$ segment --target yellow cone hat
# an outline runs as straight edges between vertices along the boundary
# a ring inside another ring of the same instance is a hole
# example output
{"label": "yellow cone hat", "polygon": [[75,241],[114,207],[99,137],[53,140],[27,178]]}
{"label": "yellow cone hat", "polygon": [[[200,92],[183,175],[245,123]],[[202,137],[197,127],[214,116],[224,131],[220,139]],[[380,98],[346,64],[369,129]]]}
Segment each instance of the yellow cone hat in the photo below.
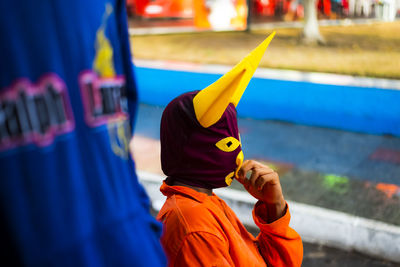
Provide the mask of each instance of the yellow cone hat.
{"label": "yellow cone hat", "polygon": [[258,66],[261,59],[275,34],[275,31],[267,37],[263,42],[228,72],[215,82],[199,92],[193,99],[194,108],[197,119],[202,126],[206,128],[216,123],[221,117],[230,103],[231,103],[236,107],[246,88]]}

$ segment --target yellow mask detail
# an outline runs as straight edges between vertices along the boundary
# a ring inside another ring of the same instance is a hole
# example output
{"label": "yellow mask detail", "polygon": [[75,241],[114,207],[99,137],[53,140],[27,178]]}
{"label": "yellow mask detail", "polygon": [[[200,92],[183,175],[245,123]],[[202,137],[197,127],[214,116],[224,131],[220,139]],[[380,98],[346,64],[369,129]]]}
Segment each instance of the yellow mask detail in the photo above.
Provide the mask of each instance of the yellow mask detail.
{"label": "yellow mask detail", "polygon": [[216,145],[219,149],[225,152],[231,152],[235,150],[240,144],[239,140],[233,137],[226,137],[217,142]]}
{"label": "yellow mask detail", "polygon": [[268,46],[275,34],[275,31],[266,38],[263,42],[227,73],[215,82],[199,92],[193,99],[193,103],[196,116],[197,119],[202,126],[206,128],[214,124],[219,120],[229,104],[231,103],[236,107],[239,102],[241,97],[259,64],[260,61]]}
{"label": "yellow mask detail", "polygon": [[237,157],[236,159],[236,163],[237,167],[234,174],[237,179],[238,177],[238,173],[241,168],[242,165],[244,160],[244,156],[243,151],[240,151],[240,152]]}
{"label": "yellow mask detail", "polygon": [[235,173],[233,172],[229,173],[225,178],[225,183],[229,186],[230,186],[233,180],[234,176]]}

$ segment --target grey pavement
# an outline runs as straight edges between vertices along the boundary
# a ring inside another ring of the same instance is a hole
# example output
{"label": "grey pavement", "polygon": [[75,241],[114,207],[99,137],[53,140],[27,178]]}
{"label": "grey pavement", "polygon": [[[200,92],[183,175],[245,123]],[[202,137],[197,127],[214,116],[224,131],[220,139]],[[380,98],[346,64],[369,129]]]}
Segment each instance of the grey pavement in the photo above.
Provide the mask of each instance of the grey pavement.
{"label": "grey pavement", "polygon": [[321,245],[312,244],[308,243],[303,243],[304,249],[304,253],[302,266],[305,267],[360,267],[358,266],[367,267],[393,267],[400,265],[393,263],[387,261],[375,259],[365,255],[360,254],[356,252],[350,252],[328,247]]}
{"label": "grey pavement", "polygon": [[305,170],[342,175],[375,182],[388,183],[400,185],[400,165],[394,157],[392,161],[384,160],[383,155],[381,160],[377,159],[372,159],[372,155],[378,151],[392,151],[392,154],[400,154],[400,138],[389,136],[381,136],[356,133],[324,128],[296,125],[288,123],[269,121],[257,121],[249,119],[240,119],[239,124],[242,137],[244,151],[248,157],[265,158],[298,166]]}

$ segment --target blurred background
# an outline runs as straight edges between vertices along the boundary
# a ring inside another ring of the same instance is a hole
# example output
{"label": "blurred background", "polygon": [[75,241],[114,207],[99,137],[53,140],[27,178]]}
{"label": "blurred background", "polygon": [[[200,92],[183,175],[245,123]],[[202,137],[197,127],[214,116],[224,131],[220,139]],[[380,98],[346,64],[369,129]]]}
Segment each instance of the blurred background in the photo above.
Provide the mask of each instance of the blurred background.
{"label": "blurred background", "polygon": [[314,1],[304,0],[240,0],[236,1],[220,0],[209,0],[205,1],[199,0],[126,0],[128,13],[135,21],[133,25],[141,25],[139,21],[145,19],[156,19],[175,18],[177,25],[192,25],[198,28],[207,28],[218,29],[230,27],[234,29],[243,29],[248,27],[247,22],[254,23],[282,21],[296,21],[301,20],[305,17],[304,11],[306,6],[311,2],[316,6],[318,14],[318,18],[322,19],[365,18],[375,18],[387,21],[392,21],[396,18],[399,5],[399,0],[318,0]]}
{"label": "blurred background", "polygon": [[246,29],[257,24],[265,22],[290,21],[299,21],[305,18],[305,14],[311,5],[316,7],[318,18],[327,20],[342,19],[360,19],[373,18],[386,21],[394,21],[398,15],[399,0],[393,0],[311,0],[239,0],[235,1],[221,0],[126,0],[128,14],[132,19],[132,24],[137,26],[162,25],[167,22],[160,23],[159,19],[174,19],[174,22],[169,21],[168,24],[173,25],[178,25],[193,26],[198,29]]}
{"label": "blurred background", "polygon": [[[159,125],[162,112],[166,104],[181,93],[205,88],[242,59],[275,29],[277,33],[263,58],[238,107],[239,124],[245,158],[254,158],[275,168],[279,172],[285,196],[292,210],[292,225],[302,236],[305,243],[304,266],[400,266],[400,14],[400,0],[192,0],[127,0],[131,43],[139,94],[141,102],[133,141],[131,145],[140,178],[151,196],[155,210],[159,209],[164,201],[158,189],[164,176],[161,170],[159,156]],[[237,182],[228,189],[218,192],[234,209],[241,219],[254,232],[251,216],[252,201],[247,198]]]}

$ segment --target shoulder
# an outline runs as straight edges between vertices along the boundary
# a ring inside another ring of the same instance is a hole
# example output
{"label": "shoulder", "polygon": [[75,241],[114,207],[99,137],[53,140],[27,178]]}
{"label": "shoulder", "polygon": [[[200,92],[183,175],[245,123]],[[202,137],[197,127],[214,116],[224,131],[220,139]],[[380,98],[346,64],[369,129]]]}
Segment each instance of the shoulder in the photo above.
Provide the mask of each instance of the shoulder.
{"label": "shoulder", "polygon": [[216,227],[218,227],[218,214],[222,212],[208,201],[198,201],[189,197],[178,195],[174,195],[167,199],[159,215],[163,215],[161,219],[165,225],[173,225],[176,227],[182,228],[185,234],[201,231],[202,232],[214,232]]}
{"label": "shoulder", "polygon": [[173,195],[167,199],[158,216],[158,219],[162,221],[164,230],[162,240],[164,247],[168,247],[173,250],[178,251],[180,246],[188,236],[198,233],[209,235],[212,235],[222,240],[225,239],[220,223],[219,213],[222,211],[214,210],[217,208],[206,201],[200,202],[192,198],[178,195]]}

